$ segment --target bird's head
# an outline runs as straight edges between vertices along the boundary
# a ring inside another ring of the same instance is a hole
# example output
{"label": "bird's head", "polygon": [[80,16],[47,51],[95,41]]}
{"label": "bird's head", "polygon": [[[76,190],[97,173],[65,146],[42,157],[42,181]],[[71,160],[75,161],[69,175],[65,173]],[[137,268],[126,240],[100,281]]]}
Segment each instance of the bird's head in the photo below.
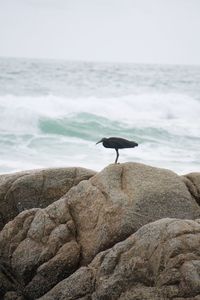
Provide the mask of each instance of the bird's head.
{"label": "bird's head", "polygon": [[108,139],[106,138],[102,138],[101,140],[96,143],[97,144],[102,143],[106,140]]}

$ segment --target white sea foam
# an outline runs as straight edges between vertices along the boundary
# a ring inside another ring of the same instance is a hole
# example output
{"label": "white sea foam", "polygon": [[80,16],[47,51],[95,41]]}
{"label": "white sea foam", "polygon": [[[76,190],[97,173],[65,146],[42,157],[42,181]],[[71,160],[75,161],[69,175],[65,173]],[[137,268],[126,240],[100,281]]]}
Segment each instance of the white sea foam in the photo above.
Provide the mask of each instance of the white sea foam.
{"label": "white sea foam", "polygon": [[107,118],[109,120],[117,121],[136,128],[145,128],[149,127],[158,128],[162,128],[174,134],[199,136],[200,122],[198,122],[200,111],[200,102],[191,97],[178,94],[141,94],[139,95],[130,95],[117,98],[96,98],[92,97],[84,98],[69,98],[53,96],[27,97],[20,97],[9,95],[0,97],[0,116],[1,120],[0,127],[0,131],[15,133],[13,132],[30,133],[38,132],[38,122],[40,118],[45,117],[53,120],[71,116],[81,113],[88,113]]}

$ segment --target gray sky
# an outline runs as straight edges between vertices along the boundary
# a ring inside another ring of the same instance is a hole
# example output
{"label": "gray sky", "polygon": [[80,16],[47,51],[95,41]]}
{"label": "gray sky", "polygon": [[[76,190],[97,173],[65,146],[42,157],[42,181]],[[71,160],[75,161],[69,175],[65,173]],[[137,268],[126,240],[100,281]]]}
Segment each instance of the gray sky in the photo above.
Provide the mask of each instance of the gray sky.
{"label": "gray sky", "polygon": [[0,0],[0,56],[47,58],[61,58],[71,60],[108,61],[155,63],[188,64],[200,64],[200,0]]}

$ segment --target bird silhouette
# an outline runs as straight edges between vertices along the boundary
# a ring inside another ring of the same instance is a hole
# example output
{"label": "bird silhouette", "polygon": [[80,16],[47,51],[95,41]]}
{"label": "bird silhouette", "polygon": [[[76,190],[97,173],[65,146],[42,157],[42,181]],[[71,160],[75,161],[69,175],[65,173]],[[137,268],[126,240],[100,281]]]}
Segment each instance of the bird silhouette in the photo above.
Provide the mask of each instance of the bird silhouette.
{"label": "bird silhouette", "polygon": [[102,143],[104,147],[108,148],[112,148],[116,150],[116,154],[117,154],[115,161],[115,163],[117,163],[119,155],[119,154],[118,150],[120,149],[129,148],[133,148],[139,145],[136,142],[127,140],[123,138],[115,137],[111,137],[109,138],[103,138],[95,144],[97,144]]}

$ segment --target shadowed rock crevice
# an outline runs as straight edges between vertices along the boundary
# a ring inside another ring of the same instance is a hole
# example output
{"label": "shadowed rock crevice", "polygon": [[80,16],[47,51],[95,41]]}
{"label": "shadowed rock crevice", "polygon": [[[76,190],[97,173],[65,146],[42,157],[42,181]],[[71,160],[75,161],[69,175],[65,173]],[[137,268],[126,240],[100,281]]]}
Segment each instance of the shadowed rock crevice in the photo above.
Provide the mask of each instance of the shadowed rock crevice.
{"label": "shadowed rock crevice", "polygon": [[21,280],[17,278],[16,274],[14,274],[12,269],[10,268],[9,264],[4,261],[0,260],[0,296],[2,300],[4,295],[8,290],[13,291],[17,291],[18,295],[22,294],[23,292],[24,286],[22,286]]}
{"label": "shadowed rock crevice", "polygon": [[182,179],[183,181],[186,185],[193,198],[195,199],[199,206],[200,204],[200,173],[192,173],[182,176]]}

